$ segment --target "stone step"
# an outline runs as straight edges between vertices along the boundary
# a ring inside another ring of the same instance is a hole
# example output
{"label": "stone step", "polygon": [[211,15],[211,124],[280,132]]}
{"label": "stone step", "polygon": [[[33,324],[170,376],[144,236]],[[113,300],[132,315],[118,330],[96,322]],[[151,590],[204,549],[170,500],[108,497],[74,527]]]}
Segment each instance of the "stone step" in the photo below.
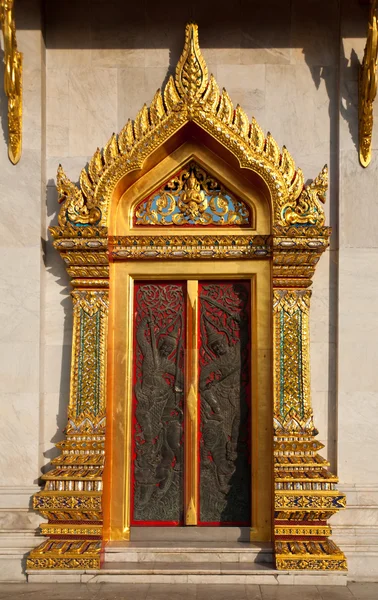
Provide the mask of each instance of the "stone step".
{"label": "stone step", "polygon": [[230,574],[248,574],[252,572],[269,572],[274,569],[268,565],[257,564],[253,564],[253,568],[250,563],[217,562],[213,563],[209,562],[184,562],[182,563],[178,562],[170,563],[159,562],[151,563],[147,562],[139,563],[132,562],[128,563],[117,563],[113,562],[109,563],[105,562],[102,567],[103,571],[110,570],[117,570],[130,573],[143,574],[187,574],[219,574],[223,573]]}
{"label": "stone step", "polygon": [[188,526],[186,527],[131,527],[130,532],[130,541],[160,541],[164,542],[168,541],[181,542],[201,541],[204,542],[249,542],[250,538],[250,527],[195,527]]}
{"label": "stone step", "polygon": [[188,584],[221,584],[244,585],[248,584],[263,585],[336,585],[345,586],[347,582],[347,574],[343,572],[278,571],[266,565],[234,563],[205,563],[201,562],[185,563],[137,563],[133,562],[111,563],[104,562],[101,570],[85,571],[48,571],[28,571],[28,581],[37,583],[68,582],[79,582],[88,584],[111,583],[137,583]]}
{"label": "stone step", "polygon": [[208,542],[108,542],[105,548],[104,557],[105,563],[169,563],[209,563],[213,564],[230,563],[273,563],[273,552],[271,543],[261,544],[234,542],[222,543]]}

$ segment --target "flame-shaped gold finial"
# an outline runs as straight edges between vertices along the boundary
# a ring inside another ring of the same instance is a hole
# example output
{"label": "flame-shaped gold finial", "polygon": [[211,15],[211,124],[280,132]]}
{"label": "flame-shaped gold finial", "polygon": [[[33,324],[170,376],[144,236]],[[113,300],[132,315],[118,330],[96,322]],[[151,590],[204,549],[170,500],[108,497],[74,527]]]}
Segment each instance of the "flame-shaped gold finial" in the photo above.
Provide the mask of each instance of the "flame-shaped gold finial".
{"label": "flame-shaped gold finial", "polygon": [[2,29],[4,40],[4,61],[5,65],[4,78],[4,86],[5,92],[8,98],[8,152],[9,158],[13,164],[17,163],[21,157],[22,139],[22,54],[18,51],[17,46],[15,23],[13,10],[14,0],[0,0],[0,24]]}
{"label": "flame-shaped gold finial", "polygon": [[208,72],[206,64],[200,50],[198,39],[198,26],[193,23],[186,24],[184,49],[176,67],[175,81],[178,90],[181,95],[193,99],[200,96],[204,91],[208,83]]}
{"label": "flame-shaped gold finial", "polygon": [[370,13],[367,41],[360,73],[359,92],[359,154],[360,162],[363,167],[367,167],[371,160],[372,130],[373,132],[373,104],[377,91],[377,68],[378,46],[378,35],[376,5],[376,0],[373,0]]}

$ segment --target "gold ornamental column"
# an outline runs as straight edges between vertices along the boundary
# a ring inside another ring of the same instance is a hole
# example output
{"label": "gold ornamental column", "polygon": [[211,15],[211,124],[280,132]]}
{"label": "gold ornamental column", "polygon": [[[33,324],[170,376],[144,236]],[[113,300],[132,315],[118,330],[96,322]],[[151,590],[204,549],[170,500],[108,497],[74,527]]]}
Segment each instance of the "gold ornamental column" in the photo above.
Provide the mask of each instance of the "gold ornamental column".
{"label": "gold ornamental column", "polygon": [[100,556],[102,541],[102,481],[105,453],[106,355],[108,316],[108,287],[107,228],[86,227],[78,231],[75,227],[51,227],[55,247],[63,257],[72,280],[73,316],[73,333],[70,396],[65,440],[57,444],[62,454],[52,461],[54,468],[41,478],[45,481],[45,489],[33,497],[33,508],[42,514],[49,522],[41,526],[42,534],[49,538],[31,552],[27,560],[27,569],[95,569],[100,567]]}
{"label": "gold ornamental column", "polygon": [[315,267],[322,253],[328,245],[330,229],[326,227],[312,226],[298,226],[289,228],[275,227],[273,241],[273,301],[274,367],[274,530],[276,565],[277,569],[342,570],[347,569],[345,556],[333,541],[327,538],[332,534],[326,520],[345,506],[345,496],[336,490],[337,478],[328,471],[329,463],[318,454],[323,445],[314,438],[318,433],[314,426],[311,399],[310,375],[309,324],[311,291],[307,289],[311,284]]}

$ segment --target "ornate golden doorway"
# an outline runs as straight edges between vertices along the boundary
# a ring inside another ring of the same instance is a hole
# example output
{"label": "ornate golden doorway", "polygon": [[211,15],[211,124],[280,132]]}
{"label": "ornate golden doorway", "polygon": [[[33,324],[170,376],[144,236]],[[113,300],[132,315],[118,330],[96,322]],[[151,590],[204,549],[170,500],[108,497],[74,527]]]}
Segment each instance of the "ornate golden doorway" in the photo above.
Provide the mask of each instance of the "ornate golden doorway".
{"label": "ornate golden doorway", "polygon": [[[118,135],[113,134],[103,151],[97,150],[80,175],[80,188],[70,181],[59,166],[57,184],[61,206],[58,226],[50,229],[71,278],[74,316],[71,380],[66,439],[58,444],[63,452],[53,460],[53,469],[42,476],[46,487],[34,496],[33,505],[48,521],[40,527],[48,539],[28,555],[28,569],[100,569],[103,545],[110,539],[128,539],[133,515],[131,509],[133,455],[137,436],[133,430],[133,393],[143,405],[146,436],[138,438],[164,448],[151,472],[165,484],[164,465],[176,466],[179,440],[184,442],[183,521],[201,520],[201,495],[194,471],[200,461],[184,448],[200,449],[196,442],[200,436],[201,389],[210,390],[220,385],[218,394],[209,394],[202,403],[211,427],[216,428],[217,400],[222,415],[226,415],[233,394],[216,368],[201,383],[201,343],[189,343],[183,356],[168,343],[166,360],[172,362],[174,351],[187,370],[182,383],[166,369],[157,376],[164,389],[160,395],[154,392],[155,370],[145,388],[133,375],[137,354],[133,346],[139,330],[135,296],[143,283],[157,285],[176,282],[186,293],[186,315],[179,323],[166,317],[163,324],[153,314],[143,333],[153,355],[159,351],[159,339],[151,345],[151,337],[172,337],[177,344],[181,325],[191,316],[193,326],[187,323],[185,335],[200,337],[201,294],[194,287],[233,284],[250,292],[250,391],[250,502],[250,540],[274,540],[276,569],[346,570],[346,558],[330,538],[329,517],[345,506],[345,497],[336,490],[337,478],[328,471],[328,463],[317,453],[323,446],[316,439],[310,389],[309,320],[312,274],[330,238],[322,207],[327,189],[327,167],[306,187],[302,173],[285,147],[281,149],[270,134],[265,135],[254,119],[250,120],[240,106],[234,107],[226,91],[220,91],[199,50],[197,25],[186,26],[185,45],[174,76]],[[217,321],[213,297],[204,344],[206,360],[218,361],[219,349],[209,340],[223,334],[229,356],[242,341],[240,307],[234,305],[230,313],[220,308]],[[230,426],[222,431],[227,460],[215,452],[214,435],[204,434],[205,458],[213,458],[215,479],[226,489],[226,477],[235,467],[235,439]],[[162,402],[166,400],[160,420],[166,439],[148,431],[152,398]],[[182,437],[174,421],[182,410],[184,426]]]}
{"label": "ornate golden doorway", "polygon": [[[265,244],[270,227],[269,204],[263,193],[212,149],[194,131],[188,131],[186,141],[144,174],[124,192],[113,212],[114,235],[111,239],[111,287],[114,292],[109,322],[114,344],[109,364],[112,386],[108,408],[113,433],[110,437],[111,468],[108,472],[109,502],[105,525],[110,539],[129,539],[132,526],[188,525],[193,526],[249,526],[251,539],[265,541],[272,537],[271,498],[271,440],[269,429],[271,418],[271,309],[270,302],[271,268]],[[252,262],[243,258],[246,252],[260,259]],[[136,247],[133,243],[141,234],[144,242]]]}

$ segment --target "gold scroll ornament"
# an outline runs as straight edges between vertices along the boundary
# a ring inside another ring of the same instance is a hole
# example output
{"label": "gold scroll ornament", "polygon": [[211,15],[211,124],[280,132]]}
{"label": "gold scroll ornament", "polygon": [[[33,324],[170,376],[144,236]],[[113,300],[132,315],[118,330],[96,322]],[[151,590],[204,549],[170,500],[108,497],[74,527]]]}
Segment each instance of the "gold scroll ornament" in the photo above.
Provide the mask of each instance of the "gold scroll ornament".
{"label": "gold scroll ornament", "polygon": [[8,99],[8,154],[9,158],[13,164],[17,164],[21,157],[22,145],[22,55],[17,48],[16,32],[13,9],[14,5],[14,0],[0,0],[0,22],[2,29],[4,41],[4,61],[5,65],[4,76],[4,87],[5,93]]}
{"label": "gold scroll ornament", "polygon": [[377,68],[378,46],[378,36],[376,6],[376,0],[373,0],[370,13],[367,41],[360,73],[359,90],[359,156],[360,162],[363,167],[367,167],[370,163],[371,159],[371,153],[373,122],[373,104],[377,91]]}

